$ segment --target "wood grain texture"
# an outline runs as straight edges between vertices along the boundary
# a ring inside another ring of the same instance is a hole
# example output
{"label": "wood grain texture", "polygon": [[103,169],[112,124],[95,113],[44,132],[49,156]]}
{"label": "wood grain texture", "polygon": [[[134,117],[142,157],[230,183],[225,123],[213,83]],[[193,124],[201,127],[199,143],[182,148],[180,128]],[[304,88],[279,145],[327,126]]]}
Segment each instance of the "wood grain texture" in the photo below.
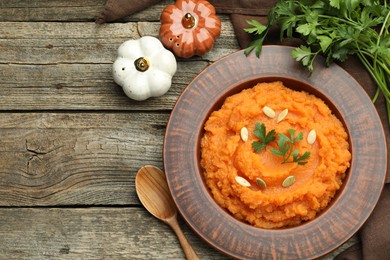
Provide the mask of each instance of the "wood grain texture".
{"label": "wood grain texture", "polygon": [[[64,23],[58,22],[38,22],[34,23],[26,22],[0,22],[0,33],[3,37],[0,40],[0,63],[11,64],[63,64],[74,63],[111,64],[116,58],[118,48],[125,40],[136,39],[146,35],[151,36],[158,37],[160,22],[138,22],[119,23],[98,25],[93,23],[75,22]],[[216,41],[213,49],[201,57],[196,57],[189,59],[177,59],[180,61],[203,60],[214,61],[225,55],[237,51],[239,47],[234,35],[234,30],[227,16],[221,17],[222,23],[222,32],[220,37]]]}
{"label": "wood grain texture", "polygon": [[[29,1],[17,0],[0,3],[0,12],[2,15],[0,21],[86,21],[94,21],[98,13],[101,12],[106,1],[104,0],[71,0],[67,1],[59,0],[48,1],[44,0],[37,0],[30,4]],[[119,22],[146,20],[151,21],[158,21],[162,10],[169,4],[173,4],[174,0],[163,0],[146,9],[134,14],[125,17],[118,21]],[[219,4],[215,6],[218,15],[221,13],[239,13],[255,15],[267,15],[269,9],[273,6],[276,1],[274,0],[268,3],[250,11],[248,7],[238,10],[231,5],[234,5],[234,1],[231,1],[225,5]],[[213,5],[213,0],[209,2]],[[240,5],[245,6],[245,4]]]}
{"label": "wood grain texture", "polygon": [[[0,209],[0,218],[2,222],[0,226],[0,254],[2,259],[18,260],[23,259],[35,260],[42,259],[186,259],[178,241],[173,231],[165,224],[152,216],[143,208],[121,208],[111,207],[109,208],[52,208]],[[230,259],[199,239],[195,233],[181,220],[184,233],[199,255],[201,259]]]}
{"label": "wood grain texture", "polygon": [[0,113],[0,166],[0,206],[45,206],[68,205],[129,205],[138,204],[134,192],[134,177],[139,168],[145,164],[151,164],[161,166],[162,145],[165,128],[169,113],[109,113],[105,114],[97,113]]}
{"label": "wood grain texture", "polygon": [[173,84],[169,91],[162,97],[154,98],[141,102],[134,101],[128,98],[124,93],[121,87],[113,82],[111,70],[112,64],[47,64],[43,65],[23,64],[0,64],[0,93],[1,99],[0,110],[10,111],[11,110],[77,110],[149,110],[170,110],[185,87],[209,62],[205,61],[190,61],[178,64],[178,70],[173,79]]}
{"label": "wood grain texture", "polygon": [[[66,1],[62,0],[54,0],[50,1],[44,0],[29,1],[19,0],[15,0],[11,1],[1,1],[0,6],[0,21],[18,21],[22,22],[27,21],[33,22],[48,21],[56,22],[60,21],[64,22],[75,21],[84,21],[93,22],[97,16],[103,9],[106,0],[70,0]],[[171,0],[162,0],[161,2],[144,10],[124,18],[117,22],[138,21],[159,21],[159,15],[165,6],[174,2]]]}
{"label": "wood grain texture", "polygon": [[[0,208],[0,217],[2,224],[0,228],[0,254],[2,259],[16,260],[67,259],[167,259],[184,259],[184,254],[174,233],[168,226],[148,213],[144,208],[132,207],[66,208],[57,208]],[[195,234],[182,218],[178,218],[185,235],[201,259],[227,260],[232,258],[225,255],[210,246]],[[319,258],[319,260],[332,260],[336,255],[352,245],[358,243],[358,238],[354,237],[338,249],[324,257]]]}
{"label": "wood grain texture", "polygon": [[105,0],[72,0],[66,1],[58,0],[50,1],[42,0],[32,1],[15,0],[11,1],[1,1],[0,6],[0,21],[76,21],[93,21],[94,18],[101,9],[105,2]]}

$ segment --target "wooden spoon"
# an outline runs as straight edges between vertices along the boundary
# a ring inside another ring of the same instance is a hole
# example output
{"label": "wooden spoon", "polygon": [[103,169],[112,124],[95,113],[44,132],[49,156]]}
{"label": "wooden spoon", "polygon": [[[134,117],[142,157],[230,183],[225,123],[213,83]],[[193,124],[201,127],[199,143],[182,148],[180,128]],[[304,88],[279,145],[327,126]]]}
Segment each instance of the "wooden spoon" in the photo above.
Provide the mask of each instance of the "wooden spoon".
{"label": "wooden spoon", "polygon": [[137,195],[144,206],[152,215],[166,223],[173,229],[177,236],[183,249],[187,259],[200,259],[189,243],[179,225],[177,218],[177,210],[172,198],[166,181],[164,172],[154,166],[147,165],[141,168],[136,175],[135,183]]}

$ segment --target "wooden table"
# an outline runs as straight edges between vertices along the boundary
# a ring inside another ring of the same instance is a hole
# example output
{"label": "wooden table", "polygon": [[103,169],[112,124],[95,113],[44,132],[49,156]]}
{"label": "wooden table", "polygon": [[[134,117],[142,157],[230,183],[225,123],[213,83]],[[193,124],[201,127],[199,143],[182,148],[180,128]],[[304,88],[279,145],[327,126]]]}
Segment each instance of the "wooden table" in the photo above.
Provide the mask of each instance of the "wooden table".
{"label": "wooden table", "polygon": [[[105,0],[1,0],[0,5],[0,227],[0,259],[183,259],[184,255],[174,234],[167,226],[149,214],[139,202],[134,187],[135,174],[142,165],[151,164],[162,168],[162,148],[165,129],[171,111],[177,98],[191,80],[203,69],[214,61],[239,49],[229,17],[221,15],[222,33],[213,50],[203,57],[187,59],[178,59],[178,69],[169,92],[162,97],[140,102],[133,101],[126,97],[121,88],[113,82],[111,71],[120,44],[129,39],[135,39],[145,35],[158,36],[160,13],[165,6],[174,1],[163,1],[156,5],[116,23],[96,25],[93,20],[105,4]],[[180,219],[183,228],[189,240],[202,259],[229,259],[225,255],[214,249],[200,238]],[[355,237],[339,250],[322,259],[332,259],[332,255],[357,242]]]}

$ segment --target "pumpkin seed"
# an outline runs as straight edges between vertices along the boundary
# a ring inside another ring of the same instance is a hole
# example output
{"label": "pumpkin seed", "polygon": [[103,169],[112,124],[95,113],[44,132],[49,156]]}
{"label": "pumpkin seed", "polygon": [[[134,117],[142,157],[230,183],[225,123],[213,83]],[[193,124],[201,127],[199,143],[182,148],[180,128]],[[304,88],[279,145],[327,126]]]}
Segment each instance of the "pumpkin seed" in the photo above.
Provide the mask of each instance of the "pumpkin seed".
{"label": "pumpkin seed", "polygon": [[293,176],[289,176],[283,181],[282,186],[284,187],[288,187],[292,185],[295,181],[295,177]]}
{"label": "pumpkin seed", "polygon": [[316,140],[316,132],[314,129],[310,131],[307,138],[307,142],[310,144],[313,144]]}
{"label": "pumpkin seed", "polygon": [[287,115],[288,113],[288,109],[285,109],[278,115],[277,122],[278,123],[284,119]]}
{"label": "pumpkin seed", "polygon": [[261,188],[264,189],[266,188],[266,184],[264,180],[260,178],[256,178],[257,185]]}
{"label": "pumpkin seed", "polygon": [[251,185],[246,179],[240,176],[236,176],[235,179],[237,183],[245,187],[250,187]]}
{"label": "pumpkin seed", "polygon": [[249,133],[248,134],[248,129],[246,127],[242,127],[244,128],[241,128],[240,134],[241,138],[244,142],[247,142]]}
{"label": "pumpkin seed", "polygon": [[267,106],[264,106],[263,109],[264,114],[270,118],[274,118],[275,116],[275,111],[271,108]]}

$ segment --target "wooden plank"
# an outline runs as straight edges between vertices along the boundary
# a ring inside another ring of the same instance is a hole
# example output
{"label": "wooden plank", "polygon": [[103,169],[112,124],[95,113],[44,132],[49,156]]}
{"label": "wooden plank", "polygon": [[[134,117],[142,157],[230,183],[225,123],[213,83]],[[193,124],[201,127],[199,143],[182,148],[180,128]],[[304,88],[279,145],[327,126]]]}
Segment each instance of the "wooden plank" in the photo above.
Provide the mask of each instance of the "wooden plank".
{"label": "wooden plank", "polygon": [[[60,0],[53,0],[49,1],[45,0],[36,0],[32,1],[18,0],[14,0],[10,1],[0,1],[0,21],[82,21],[94,21],[97,15],[103,10],[106,0],[70,0],[66,1]],[[121,21],[130,21],[139,20],[158,21],[159,19],[159,15],[165,6],[174,2],[171,0],[164,0],[144,10],[120,20]]]}
{"label": "wooden plank", "polygon": [[[0,218],[3,222],[0,226],[0,253],[3,259],[27,259],[31,260],[40,259],[185,259],[184,255],[177,239],[169,227],[150,215],[144,208],[113,208],[0,208]],[[198,236],[179,218],[185,234],[201,259],[231,259],[210,246]],[[330,260],[341,251],[358,242],[357,237],[354,237],[339,249],[319,259]]]}
{"label": "wooden plank", "polygon": [[2,35],[0,42],[0,62],[11,64],[44,64],[91,63],[96,64],[107,63],[111,63],[115,60],[118,46],[126,40],[139,38],[137,23],[127,23],[107,24],[99,26],[93,23],[57,23],[53,22],[49,23],[44,22],[40,23],[5,22],[0,24],[0,35]]}
{"label": "wooden plank", "polygon": [[[14,64],[47,64],[88,63],[99,64],[111,63],[116,59],[117,49],[124,41],[131,39],[137,39],[142,36],[148,35],[158,37],[158,34],[160,26],[160,22],[118,23],[99,25],[92,23],[65,23],[49,22],[35,23],[13,22],[4,22],[0,24],[0,33],[3,37],[0,38],[0,63]],[[226,17],[222,24],[222,34],[217,40],[213,49],[204,56],[203,60],[214,61],[239,49],[232,25]],[[201,57],[195,57],[191,59],[177,59],[180,61],[197,60]]]}
{"label": "wooden plank", "polygon": [[[2,259],[27,259],[31,260],[40,259],[186,259],[175,235],[169,227],[149,214],[144,208],[81,208],[77,209],[55,208],[46,208],[8,209],[0,208],[0,217],[2,224],[0,228],[0,254]],[[202,259],[230,259],[207,244],[196,235],[182,220],[181,225],[189,241]]]}
{"label": "wooden plank", "polygon": [[47,206],[70,205],[131,205],[139,203],[135,196],[134,181],[135,174],[142,165],[152,164],[162,168],[162,150],[164,133],[169,113],[14,113],[0,113],[0,206]]}
{"label": "wooden plank", "polygon": [[102,8],[104,6],[105,0],[67,0],[69,1],[55,0],[51,1],[43,0],[26,1],[22,0],[14,0],[10,1],[1,1],[0,4],[0,21],[69,21],[92,20]]}
{"label": "wooden plank", "polygon": [[210,63],[206,61],[190,61],[178,63],[178,69],[172,80],[172,86],[166,94],[160,97],[140,102],[129,99],[124,93],[121,87],[114,82],[112,76],[112,64],[47,64],[43,65],[21,64],[0,64],[0,111],[21,110],[99,110],[166,110],[172,109],[179,95],[195,76]]}

